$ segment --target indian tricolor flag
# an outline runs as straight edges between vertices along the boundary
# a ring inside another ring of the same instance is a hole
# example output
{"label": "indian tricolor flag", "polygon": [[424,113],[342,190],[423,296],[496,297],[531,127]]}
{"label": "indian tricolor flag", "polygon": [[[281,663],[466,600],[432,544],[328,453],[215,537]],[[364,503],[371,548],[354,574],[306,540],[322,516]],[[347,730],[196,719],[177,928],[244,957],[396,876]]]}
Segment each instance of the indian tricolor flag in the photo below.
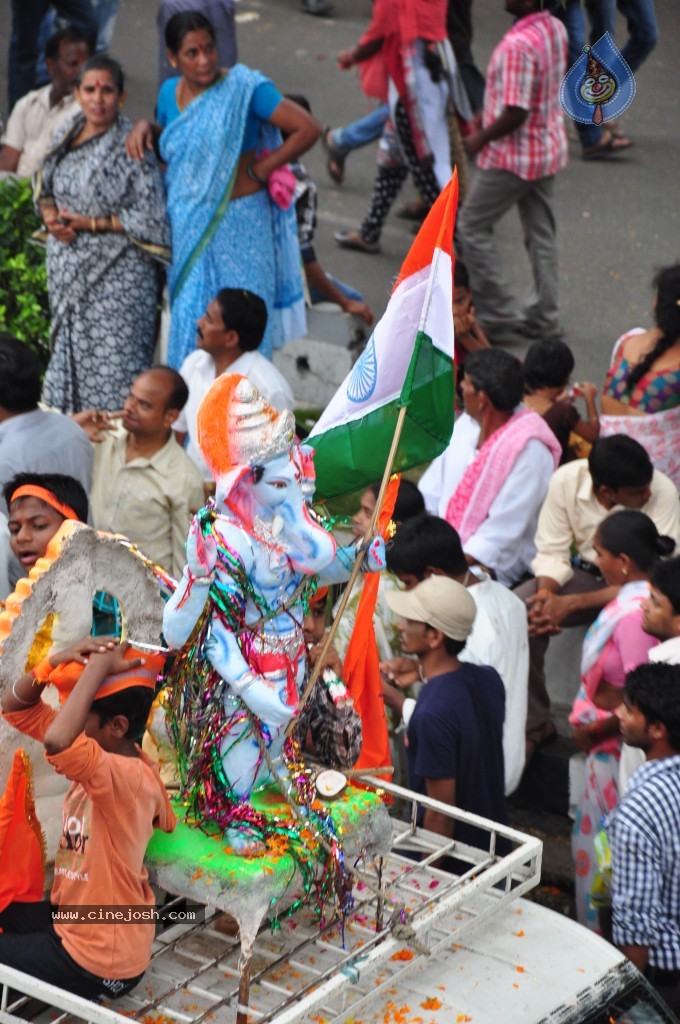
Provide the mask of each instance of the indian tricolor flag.
{"label": "indian tricolor flag", "polygon": [[452,287],[453,283],[453,235],[458,195],[457,172],[440,195],[423,224],[403,264],[386,309],[361,356],[312,430],[310,440],[316,451],[316,497],[325,500],[366,486],[382,478],[401,407],[408,407],[393,470],[399,472],[431,460],[447,447],[453,430],[454,400]]}

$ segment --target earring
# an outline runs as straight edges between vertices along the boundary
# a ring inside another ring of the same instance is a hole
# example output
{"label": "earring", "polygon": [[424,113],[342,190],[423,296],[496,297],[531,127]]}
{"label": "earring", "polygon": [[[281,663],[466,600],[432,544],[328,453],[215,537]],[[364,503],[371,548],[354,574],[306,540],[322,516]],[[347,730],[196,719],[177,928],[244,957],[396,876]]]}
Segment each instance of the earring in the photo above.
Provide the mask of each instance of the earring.
{"label": "earring", "polygon": [[624,577],[627,577],[628,575],[629,570],[628,569],[624,567],[622,570],[622,573]]}

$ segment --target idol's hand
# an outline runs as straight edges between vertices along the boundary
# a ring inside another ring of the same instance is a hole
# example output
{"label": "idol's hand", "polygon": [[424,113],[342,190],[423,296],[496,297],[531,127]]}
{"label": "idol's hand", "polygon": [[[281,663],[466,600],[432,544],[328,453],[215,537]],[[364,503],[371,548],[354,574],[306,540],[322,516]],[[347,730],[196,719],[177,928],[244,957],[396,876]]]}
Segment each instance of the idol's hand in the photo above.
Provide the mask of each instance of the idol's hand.
{"label": "idol's hand", "polygon": [[384,539],[380,536],[376,536],[372,540],[364,556],[362,564],[362,571],[367,572],[382,572],[386,567],[386,561],[385,544]]}
{"label": "idol's hand", "polygon": [[252,713],[271,729],[277,729],[286,726],[297,710],[296,706],[289,705],[286,701],[286,686],[285,681],[276,683],[260,675],[251,672],[247,672],[236,681],[232,683],[232,689],[243,701]]}
{"label": "idol's hand", "polygon": [[186,545],[187,566],[192,577],[196,579],[207,579],[213,574],[217,559],[217,543],[212,533],[204,537],[198,518],[193,517]]}

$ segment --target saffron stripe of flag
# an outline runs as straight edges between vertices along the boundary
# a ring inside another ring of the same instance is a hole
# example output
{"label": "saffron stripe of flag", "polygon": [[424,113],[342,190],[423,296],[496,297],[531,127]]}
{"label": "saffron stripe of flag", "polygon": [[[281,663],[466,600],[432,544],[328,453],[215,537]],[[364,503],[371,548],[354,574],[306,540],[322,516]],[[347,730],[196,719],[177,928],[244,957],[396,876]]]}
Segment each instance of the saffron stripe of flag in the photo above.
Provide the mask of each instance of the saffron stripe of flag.
{"label": "saffron stripe of flag", "polygon": [[[380,578],[378,572],[365,575],[354,625],[343,664],[343,678],[362,721],[362,748],[356,764],[357,768],[368,769],[391,765],[391,760],[388,731],[373,619],[378,593]],[[380,511],[377,525],[379,533],[386,538],[388,525],[393,514],[399,488],[400,476],[395,474],[389,481]]]}

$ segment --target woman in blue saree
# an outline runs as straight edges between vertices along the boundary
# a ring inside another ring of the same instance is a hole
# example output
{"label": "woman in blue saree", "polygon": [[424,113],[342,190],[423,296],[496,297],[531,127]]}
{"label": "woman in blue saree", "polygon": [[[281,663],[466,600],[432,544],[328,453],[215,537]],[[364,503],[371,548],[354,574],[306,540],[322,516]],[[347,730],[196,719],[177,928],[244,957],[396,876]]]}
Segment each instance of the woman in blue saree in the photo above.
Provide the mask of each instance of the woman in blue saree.
{"label": "woman in blue saree", "polygon": [[171,62],[178,70],[180,77],[166,80],[158,96],[156,126],[146,121],[137,122],[127,144],[129,154],[139,160],[160,135],[160,155],[167,165],[166,186],[174,256],[168,275],[172,316],[167,360],[176,368],[195,347],[196,321],[212,297],[223,287],[242,287],[260,295],[266,303],[270,319],[259,351],[270,358],[273,349],[305,333],[303,286],[294,209],[283,210],[270,199],[267,181],[273,172],[308,149],[317,140],[322,127],[299,106],[283,98],[273,84],[259,72],[238,64],[226,72],[219,69],[213,27],[198,11],[176,14],[166,26],[166,41]]}

